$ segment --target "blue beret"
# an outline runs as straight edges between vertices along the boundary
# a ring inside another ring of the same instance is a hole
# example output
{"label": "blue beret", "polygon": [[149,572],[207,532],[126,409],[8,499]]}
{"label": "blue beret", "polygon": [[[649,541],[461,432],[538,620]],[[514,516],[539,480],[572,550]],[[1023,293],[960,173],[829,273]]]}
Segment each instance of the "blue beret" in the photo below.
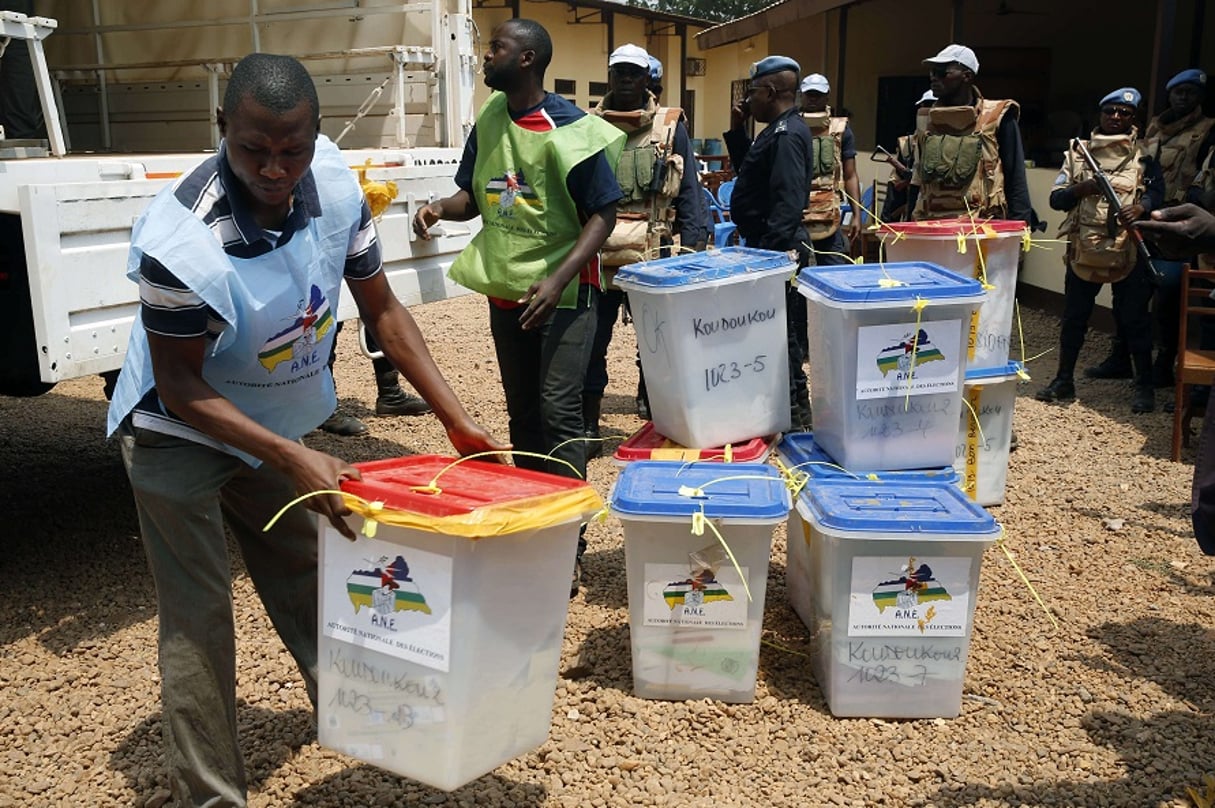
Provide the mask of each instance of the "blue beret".
{"label": "blue beret", "polygon": [[800,75],[800,65],[794,60],[788,57],[776,55],[771,55],[753,64],[750,73],[750,79],[756,79],[774,73],[784,71],[791,71]]}
{"label": "blue beret", "polygon": [[1204,88],[1207,80],[1206,74],[1201,69],[1191,68],[1180,72],[1170,79],[1166,85],[1166,90],[1170,90],[1179,85],[1185,83],[1192,83]]}
{"label": "blue beret", "polygon": [[648,56],[650,71],[650,77],[651,81],[660,81],[663,76],[663,67],[661,61],[656,58],[652,55]]}
{"label": "blue beret", "polygon": [[1137,108],[1141,101],[1141,93],[1136,89],[1132,87],[1123,87],[1111,92],[1100,101],[1099,107],[1109,104],[1119,104]]}

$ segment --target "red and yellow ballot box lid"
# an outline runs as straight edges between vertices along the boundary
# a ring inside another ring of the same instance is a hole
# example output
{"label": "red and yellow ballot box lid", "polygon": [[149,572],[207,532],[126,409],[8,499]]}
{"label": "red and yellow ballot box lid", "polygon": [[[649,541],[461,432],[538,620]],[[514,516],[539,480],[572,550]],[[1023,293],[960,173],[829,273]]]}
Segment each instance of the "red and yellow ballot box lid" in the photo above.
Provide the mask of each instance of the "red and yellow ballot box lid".
{"label": "red and yellow ballot box lid", "polygon": [[603,509],[604,503],[596,491],[583,481],[481,460],[464,460],[438,455],[417,455],[355,464],[363,479],[342,481],[341,487],[347,505],[355,513],[383,524],[476,539],[540,529],[572,521],[584,521]]}
{"label": "red and yellow ballot box lid", "polygon": [[1028,230],[1026,224],[1019,220],[973,219],[966,217],[949,218],[906,222],[885,222],[881,224],[880,234],[901,234],[906,237],[921,238],[925,237],[948,238],[956,238],[960,236],[975,237],[1020,236]]}
{"label": "red and yellow ballot box lid", "polygon": [[666,460],[692,462],[707,461],[762,463],[767,457],[777,436],[759,437],[721,447],[709,448],[690,448],[682,446],[657,432],[652,421],[647,421],[642,427],[619,446],[613,456],[614,461],[621,465],[640,460]]}

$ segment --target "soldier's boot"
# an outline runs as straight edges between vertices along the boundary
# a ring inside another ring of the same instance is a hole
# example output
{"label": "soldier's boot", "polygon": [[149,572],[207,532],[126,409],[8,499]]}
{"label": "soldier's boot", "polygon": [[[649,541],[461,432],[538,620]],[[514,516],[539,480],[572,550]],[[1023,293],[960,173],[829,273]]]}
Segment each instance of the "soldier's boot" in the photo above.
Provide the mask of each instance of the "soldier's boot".
{"label": "soldier's boot", "polygon": [[1121,339],[1116,337],[1112,344],[1110,354],[1099,364],[1085,369],[1084,374],[1087,378],[1102,379],[1132,379],[1132,368],[1130,354],[1125,342]]}
{"label": "soldier's boot", "polygon": [[398,371],[394,370],[375,373],[378,391],[375,408],[376,414],[380,416],[400,416],[419,415],[432,412],[431,406],[419,396],[406,392],[400,385]]}

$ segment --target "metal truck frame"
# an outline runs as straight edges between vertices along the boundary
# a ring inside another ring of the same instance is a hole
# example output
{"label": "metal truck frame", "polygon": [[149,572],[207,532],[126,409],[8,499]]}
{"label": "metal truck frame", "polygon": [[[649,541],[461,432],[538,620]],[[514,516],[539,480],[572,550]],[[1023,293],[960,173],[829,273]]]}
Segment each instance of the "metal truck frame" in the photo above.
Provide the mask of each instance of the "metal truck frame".
{"label": "metal truck frame", "polygon": [[[13,37],[27,41],[47,131],[46,143],[0,141],[0,394],[37,396],[58,382],[120,369],[138,306],[138,286],[125,276],[131,226],[157,191],[209,156],[206,151],[159,154],[69,154],[70,127],[64,125],[61,83],[54,78],[41,42],[59,27],[54,19],[0,11],[0,37],[4,47]],[[302,59],[379,56],[392,64],[386,78],[358,108],[343,135],[379,100],[380,93],[390,85],[393,107],[387,114],[396,121],[394,146],[342,150],[353,170],[365,167],[367,179],[396,182],[398,194],[378,224],[387,276],[394,292],[405,305],[441,300],[467,291],[446,279],[447,268],[476,231],[476,223],[440,229],[432,241],[416,239],[410,224],[417,207],[455,191],[453,178],[473,119],[473,82],[477,64],[469,0],[434,0],[370,9],[369,14],[431,10],[431,43],[300,55]],[[437,146],[417,146],[418,136],[408,131],[405,100],[408,82],[422,82]],[[213,111],[219,106],[221,76],[243,53],[207,64],[213,147],[220,142]],[[105,74],[125,66],[104,63],[89,67],[97,78],[102,131],[108,144]],[[343,293],[337,317],[343,320],[358,316],[351,296]],[[350,14],[349,7],[306,9],[313,19],[335,11]],[[62,73],[80,75],[81,66],[72,66]],[[256,13],[250,17],[256,40]]]}

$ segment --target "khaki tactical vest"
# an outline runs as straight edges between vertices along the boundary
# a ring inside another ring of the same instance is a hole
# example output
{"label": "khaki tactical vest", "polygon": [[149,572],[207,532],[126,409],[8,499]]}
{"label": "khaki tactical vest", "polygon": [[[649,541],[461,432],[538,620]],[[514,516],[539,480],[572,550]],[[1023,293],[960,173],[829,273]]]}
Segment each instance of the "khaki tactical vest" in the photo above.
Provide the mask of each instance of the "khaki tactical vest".
{"label": "khaki tactical vest", "polygon": [[843,170],[842,147],[844,131],[848,122],[848,118],[832,117],[829,109],[819,113],[803,113],[803,118],[812,134],[812,162],[813,178],[810,185],[808,205],[803,212],[803,222],[812,241],[828,238],[837,232],[841,223],[841,192],[843,185]]}
{"label": "khaki tactical vest", "polygon": [[605,109],[606,98],[590,112],[626,132],[625,148],[616,167],[616,178],[625,196],[617,204],[615,227],[601,249],[602,266],[607,270],[658,257],[661,244],[677,242],[671,231],[675,216],[674,199],[678,196],[685,168],[683,157],[674,151],[674,136],[677,123],[685,116],[681,108],[659,107],[651,95],[644,109],[624,112]]}
{"label": "khaki tactical vest", "polygon": [[[1193,189],[1197,191],[1198,204],[1209,211],[1215,211],[1215,149],[1212,149],[1208,154],[1193,182]],[[1206,270],[1215,269],[1215,253],[1199,253],[1198,258],[1198,268]]]}
{"label": "khaki tactical vest", "polygon": [[1215,119],[1204,117],[1200,107],[1180,120],[1169,123],[1162,123],[1159,115],[1149,122],[1145,138],[1144,151],[1159,160],[1165,183],[1165,205],[1175,205],[1184,202],[1186,192],[1193,182],[1198,172],[1199,148],[1215,123]]}
{"label": "khaki tactical vest", "polygon": [[[904,135],[897,138],[895,156],[904,167],[911,166],[914,170],[914,166],[917,161],[915,151],[915,137],[911,135]],[[892,166],[888,181],[900,190],[905,190],[909,180],[905,180],[900,177],[896,169]]]}
{"label": "khaki tactical vest", "polygon": [[[1109,283],[1120,281],[1130,274],[1138,258],[1135,244],[1124,228],[1118,225],[1103,194],[1095,194],[1083,198],[1066,216],[1059,232],[1059,237],[1068,239],[1067,261],[1079,277],[1090,282]],[[1123,206],[1138,202],[1144,191],[1143,162],[1136,131],[1124,135],[1104,135],[1094,132],[1088,142],[1089,151],[1109,179]],[[1068,150],[1063,169],[1070,186],[1091,178],[1095,175],[1075,148]]]}
{"label": "khaki tactical vest", "polygon": [[1003,168],[1000,158],[997,131],[1004,116],[1010,112],[1015,116],[1019,114],[1019,106],[1012,100],[985,100],[974,87],[978,100],[975,106],[927,108],[928,115],[917,119],[916,149],[918,158],[913,172],[913,184],[919,184],[919,195],[913,218],[919,220],[973,215],[982,218],[1004,218],[1007,213]]}

